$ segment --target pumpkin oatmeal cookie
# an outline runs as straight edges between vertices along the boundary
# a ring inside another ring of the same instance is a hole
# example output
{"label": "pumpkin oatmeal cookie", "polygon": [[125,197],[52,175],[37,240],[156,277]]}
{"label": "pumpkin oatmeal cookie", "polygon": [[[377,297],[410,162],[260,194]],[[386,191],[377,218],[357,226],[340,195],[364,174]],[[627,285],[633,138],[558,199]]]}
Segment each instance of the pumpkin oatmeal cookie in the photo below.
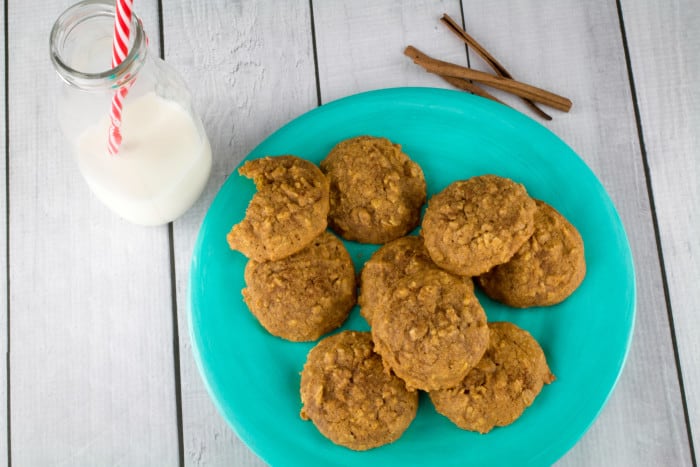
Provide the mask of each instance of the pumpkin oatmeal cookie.
{"label": "pumpkin oatmeal cookie", "polygon": [[381,303],[387,300],[396,281],[411,274],[419,274],[428,269],[437,269],[424,247],[422,238],[415,236],[406,236],[392,241],[384,245],[375,252],[365,264],[362,270],[360,278],[360,291],[358,299],[362,316],[371,324],[373,309]]}
{"label": "pumpkin oatmeal cookie", "polygon": [[418,405],[418,392],[408,390],[404,382],[393,374],[385,370],[380,356],[374,353],[370,334],[366,332],[345,331],[321,340],[309,353],[301,375],[301,398],[303,406],[300,414],[303,419],[312,421],[321,433],[335,443],[356,450],[366,450],[390,443],[399,438],[415,417]]}
{"label": "pumpkin oatmeal cookie", "polygon": [[534,215],[536,208],[535,202],[528,195],[524,186],[509,179],[493,175],[483,175],[453,183],[430,199],[422,222],[422,233],[426,247],[433,261],[442,268],[459,275],[476,276],[485,273],[493,267],[508,261],[532,234],[534,230]]}
{"label": "pumpkin oatmeal cookie", "polygon": [[272,334],[294,342],[314,340],[338,327],[344,322],[356,301],[356,279],[352,261],[346,249],[340,240],[328,232],[324,232],[302,251],[281,260],[262,262],[249,260],[244,273],[246,285],[242,292],[244,300],[252,313],[266,330]]}
{"label": "pumpkin oatmeal cookie", "polygon": [[488,347],[483,357],[458,386],[452,388],[431,392],[429,395],[437,411],[445,416],[462,429],[484,433],[488,433],[494,426],[504,426],[512,423],[529,407],[540,392],[544,384],[549,384],[555,379],[547,364],[544,353],[535,339],[526,331],[509,322],[489,322],[490,338]]}
{"label": "pumpkin oatmeal cookie", "polygon": [[396,283],[389,299],[377,306],[372,317],[372,334],[376,352],[381,355],[386,365],[405,381],[408,386],[429,391],[452,387],[458,384],[481,358],[488,345],[489,334],[484,311],[473,292],[473,288],[462,278],[438,269],[427,269],[423,273],[405,277]]}
{"label": "pumpkin oatmeal cookie", "polygon": [[495,267],[477,279],[479,284],[488,296],[510,306],[522,308],[536,306],[546,306],[559,303],[571,295],[582,282],[586,272],[583,242],[576,228],[552,207],[541,201],[536,200],[537,208],[534,218],[535,232],[520,248],[513,258],[506,263]]}
{"label": "pumpkin oatmeal cookie", "polygon": [[239,170],[239,174],[253,179],[258,191],[253,197],[247,208],[245,218],[228,232],[227,239],[230,247],[257,261],[279,260],[301,250],[326,229],[329,209],[329,182],[317,166],[312,163],[295,156],[286,156],[266,157],[246,162]]}
{"label": "pumpkin oatmeal cookie", "polygon": [[329,224],[332,229],[345,239],[366,243],[384,243],[403,236],[419,224],[421,208],[426,199],[426,185],[422,169],[401,151],[401,146],[383,138],[361,136],[343,141],[336,145],[320,164],[321,169],[330,178],[330,207]]}

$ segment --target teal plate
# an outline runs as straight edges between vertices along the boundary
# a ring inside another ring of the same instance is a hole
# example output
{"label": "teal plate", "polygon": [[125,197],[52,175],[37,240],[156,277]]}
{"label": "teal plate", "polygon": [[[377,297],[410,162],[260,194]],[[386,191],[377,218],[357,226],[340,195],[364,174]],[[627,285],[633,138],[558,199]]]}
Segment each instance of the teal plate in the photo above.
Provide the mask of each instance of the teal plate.
{"label": "teal plate", "polygon": [[[240,221],[255,190],[252,182],[234,172],[222,187],[206,215],[194,250],[189,285],[189,313],[191,337],[196,360],[214,402],[241,439],[270,465],[329,466],[550,465],[578,441],[604,406],[621,372],[631,340],[636,300],[634,269],[626,234],[613,204],[595,175],[565,143],[534,121],[502,105],[459,92],[425,88],[399,88],[359,94],[324,105],[292,121],[262,142],[245,160],[266,155],[294,154],[319,163],[338,141],[358,135],[384,136],[402,145],[405,152],[423,167],[430,197],[453,181],[491,172],[523,183],[532,196],[550,203],[576,226],[584,239],[587,274],[580,288],[564,302],[553,307],[524,310],[511,309],[479,295],[490,321],[508,320],[526,329],[541,343],[557,381],[545,387],[534,403],[515,423],[483,435],[461,430],[436,412],[428,398],[422,395],[416,419],[400,439],[393,444],[358,453],[336,445],[322,436],[311,422],[300,420],[299,374],[313,343],[292,343],[269,335],[249,312],[241,297],[245,257],[229,249],[225,238],[232,225]],[[376,247],[346,242],[358,272]],[[356,307],[342,329],[368,330]]]}

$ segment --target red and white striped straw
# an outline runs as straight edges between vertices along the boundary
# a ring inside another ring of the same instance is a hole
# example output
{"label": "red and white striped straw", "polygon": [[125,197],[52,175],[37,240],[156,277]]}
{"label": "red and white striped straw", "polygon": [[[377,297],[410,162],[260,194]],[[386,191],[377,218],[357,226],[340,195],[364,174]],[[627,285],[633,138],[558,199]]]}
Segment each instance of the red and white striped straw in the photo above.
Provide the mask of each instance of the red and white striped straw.
{"label": "red and white striped straw", "polygon": [[[116,0],[112,55],[112,68],[116,67],[125,59],[128,54],[130,33],[132,14],[132,4],[133,0]],[[115,92],[112,99],[110,117],[111,123],[109,133],[108,148],[110,155],[117,155],[121,144],[122,138],[120,129],[122,120],[122,114],[123,102],[128,92],[128,86],[124,85]]]}

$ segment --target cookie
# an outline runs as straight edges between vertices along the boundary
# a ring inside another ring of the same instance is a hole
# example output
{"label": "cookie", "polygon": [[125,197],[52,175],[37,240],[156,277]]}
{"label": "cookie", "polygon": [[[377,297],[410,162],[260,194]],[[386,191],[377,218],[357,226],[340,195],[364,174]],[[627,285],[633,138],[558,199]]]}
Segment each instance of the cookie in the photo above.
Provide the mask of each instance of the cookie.
{"label": "cookie", "polygon": [[408,390],[402,380],[384,369],[380,356],[374,353],[370,334],[366,332],[345,331],[321,340],[309,353],[301,375],[302,419],[311,420],[321,433],[335,443],[356,450],[366,450],[390,443],[399,438],[415,417],[418,405],[418,392]]}
{"label": "cookie", "polygon": [[421,208],[426,198],[426,185],[422,169],[401,151],[401,146],[383,138],[363,136],[342,141],[334,147],[320,165],[321,169],[330,178],[330,205],[329,226],[344,239],[367,243],[384,243],[403,236],[419,224]]}
{"label": "cookie", "polygon": [[582,282],[586,272],[583,242],[581,236],[574,226],[552,207],[541,201],[536,201],[538,209],[535,213],[534,220],[535,229],[533,234],[507,263],[497,266],[476,280],[487,295],[495,300],[514,307],[548,306],[559,303],[571,295]]}
{"label": "cookie", "polygon": [[535,339],[526,331],[509,322],[493,322],[489,324],[490,334],[490,342],[483,357],[460,384],[455,387],[431,392],[429,395],[437,411],[448,418],[460,428],[481,433],[486,433],[496,426],[503,426],[513,423],[534,400],[540,392],[544,384],[549,384],[555,379],[547,364],[544,353]]}
{"label": "cookie", "polygon": [[352,261],[340,239],[325,231],[301,251],[281,260],[262,262],[250,260],[246,266],[244,274],[246,285],[242,292],[244,300],[252,313],[266,330],[272,334],[294,342],[314,340],[338,327],[344,322],[356,301],[356,279]]}
{"label": "cookie", "polygon": [[253,197],[247,208],[245,218],[228,233],[227,240],[231,249],[238,250],[249,258],[258,261],[279,260],[301,250],[326,229],[329,209],[329,181],[315,164],[294,156],[287,156],[266,157],[246,162],[239,170],[239,174],[253,179],[258,191]]}
{"label": "cookie", "polygon": [[387,243],[377,250],[365,264],[362,270],[360,280],[360,293],[358,299],[362,316],[371,324],[371,319],[374,307],[386,300],[397,280],[411,274],[418,274],[427,269],[437,269],[424,247],[422,239],[416,236],[405,236]]}
{"label": "cookie", "polygon": [[534,225],[535,202],[528,195],[523,186],[509,179],[493,175],[484,175],[453,183],[430,199],[422,223],[422,233],[426,247],[433,261],[442,268],[459,275],[476,276],[486,272],[496,265],[507,262],[533,233]]}
{"label": "cookie", "polygon": [[405,277],[396,283],[389,299],[377,306],[372,317],[372,336],[375,343],[375,351],[381,355],[385,363],[412,388],[431,390],[453,387],[458,384],[481,358],[488,344],[489,334],[484,311],[473,292],[473,288],[462,278],[437,269],[429,269],[420,274]]}

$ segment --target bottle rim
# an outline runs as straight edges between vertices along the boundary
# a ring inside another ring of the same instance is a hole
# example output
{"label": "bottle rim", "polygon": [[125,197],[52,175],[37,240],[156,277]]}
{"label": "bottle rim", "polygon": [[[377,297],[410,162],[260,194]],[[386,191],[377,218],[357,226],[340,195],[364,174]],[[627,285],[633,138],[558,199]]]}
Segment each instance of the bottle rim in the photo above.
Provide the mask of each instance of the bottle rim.
{"label": "bottle rim", "polygon": [[50,57],[55,69],[63,81],[70,85],[86,90],[95,90],[114,89],[124,86],[135,78],[145,59],[147,52],[147,42],[141,19],[136,14],[132,12],[131,31],[132,44],[126,57],[117,67],[97,72],[85,72],[71,67],[66,61],[62,53],[66,41],[76,30],[80,26],[91,20],[109,18],[113,21],[115,14],[115,4],[100,0],[84,0],[66,9],[56,20],[51,30],[49,43],[50,47]]}

